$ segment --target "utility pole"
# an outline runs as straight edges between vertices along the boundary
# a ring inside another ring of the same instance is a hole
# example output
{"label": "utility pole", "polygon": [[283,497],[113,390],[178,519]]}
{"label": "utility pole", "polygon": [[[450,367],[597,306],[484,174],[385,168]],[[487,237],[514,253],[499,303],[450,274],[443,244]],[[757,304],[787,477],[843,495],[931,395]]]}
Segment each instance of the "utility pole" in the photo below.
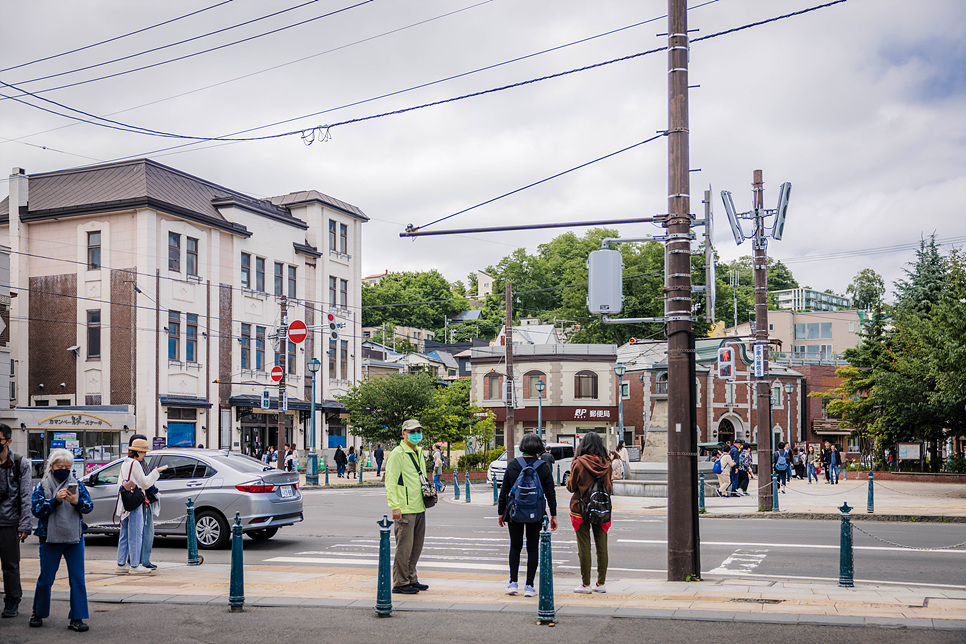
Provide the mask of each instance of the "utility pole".
{"label": "utility pole", "polygon": [[506,318],[505,327],[506,387],[506,416],[504,436],[508,464],[515,456],[515,448],[514,431],[515,425],[513,401],[513,358],[512,293],[511,283],[507,282],[505,286]]}
{"label": "utility pole", "polygon": [[668,581],[684,581],[701,573],[698,547],[697,478],[697,440],[694,422],[694,346],[691,321],[691,239],[688,82],[689,44],[686,0],[668,0],[668,216],[665,222],[667,233],[665,285],[668,347]]}
{"label": "utility pole", "polygon": [[758,429],[757,444],[759,471],[758,497],[760,511],[770,511],[773,506],[771,478],[771,455],[773,451],[772,440],[771,394],[768,379],[769,367],[768,358],[767,265],[767,238],[764,221],[765,213],[763,202],[763,173],[760,169],[753,172],[753,199],[755,218],[754,249],[755,305],[755,349],[762,352],[762,368],[761,375],[754,378],[757,397],[756,416],[756,425]]}
{"label": "utility pole", "polygon": [[285,431],[285,411],[283,403],[286,393],[287,368],[286,364],[288,339],[287,334],[288,327],[287,304],[286,296],[282,295],[280,303],[281,313],[281,324],[278,328],[276,337],[281,375],[279,382],[277,428],[276,450],[278,455],[277,464],[278,469],[285,469],[284,457]]}

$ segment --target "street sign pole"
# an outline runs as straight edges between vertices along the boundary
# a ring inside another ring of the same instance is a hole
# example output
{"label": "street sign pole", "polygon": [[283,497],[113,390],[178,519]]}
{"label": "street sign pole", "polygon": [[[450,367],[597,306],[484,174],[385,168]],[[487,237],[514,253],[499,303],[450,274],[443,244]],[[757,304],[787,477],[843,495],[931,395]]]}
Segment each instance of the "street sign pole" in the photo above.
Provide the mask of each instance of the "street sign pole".
{"label": "street sign pole", "polygon": [[285,469],[284,447],[286,439],[285,430],[285,412],[283,408],[283,400],[286,390],[286,368],[288,333],[287,301],[285,296],[281,296],[280,306],[281,310],[281,324],[276,335],[276,341],[278,345],[278,366],[281,371],[279,382],[277,429],[276,449],[278,454],[277,465],[278,469]]}

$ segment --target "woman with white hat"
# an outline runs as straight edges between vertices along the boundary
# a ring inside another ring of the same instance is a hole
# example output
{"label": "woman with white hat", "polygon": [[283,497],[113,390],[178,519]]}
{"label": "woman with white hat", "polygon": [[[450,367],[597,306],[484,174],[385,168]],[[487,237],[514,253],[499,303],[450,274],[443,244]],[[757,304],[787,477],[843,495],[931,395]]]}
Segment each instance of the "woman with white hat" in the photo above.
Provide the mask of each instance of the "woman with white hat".
{"label": "woman with white hat", "polygon": [[132,510],[126,510],[122,501],[121,489],[133,491],[137,488],[144,494],[158,479],[167,466],[156,468],[149,474],[145,474],[142,465],[145,455],[150,449],[146,439],[134,439],[130,445],[128,456],[122,462],[118,479],[119,487],[113,516],[120,518],[120,531],[117,558],[116,574],[147,574],[153,570],[140,565],[145,506],[143,503]]}

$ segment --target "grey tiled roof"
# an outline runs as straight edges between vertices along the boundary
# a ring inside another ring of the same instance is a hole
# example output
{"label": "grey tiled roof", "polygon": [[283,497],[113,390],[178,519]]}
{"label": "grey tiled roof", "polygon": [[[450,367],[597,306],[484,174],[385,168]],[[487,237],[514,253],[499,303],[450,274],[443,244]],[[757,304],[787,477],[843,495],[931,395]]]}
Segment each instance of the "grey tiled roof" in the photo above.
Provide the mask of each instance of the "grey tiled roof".
{"label": "grey tiled roof", "polygon": [[339,210],[356,217],[364,221],[368,221],[369,217],[359,208],[348,203],[314,190],[294,192],[284,195],[269,198],[272,203],[281,206],[290,206],[309,202],[318,201],[326,205]]}

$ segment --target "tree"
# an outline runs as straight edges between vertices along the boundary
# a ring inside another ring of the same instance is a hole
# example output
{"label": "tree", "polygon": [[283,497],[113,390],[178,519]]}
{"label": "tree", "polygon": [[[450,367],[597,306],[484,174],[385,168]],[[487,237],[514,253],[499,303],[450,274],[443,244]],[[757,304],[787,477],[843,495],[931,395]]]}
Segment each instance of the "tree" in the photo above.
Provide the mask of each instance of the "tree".
{"label": "tree", "polygon": [[857,273],[846,290],[846,294],[851,295],[856,308],[867,310],[872,310],[874,306],[881,303],[885,290],[884,278],[872,269],[866,268]]}
{"label": "tree", "polygon": [[400,428],[404,420],[419,417],[431,403],[436,393],[436,380],[428,373],[394,374],[387,377],[373,378],[354,385],[343,395],[337,395],[336,399],[344,405],[349,415],[350,433],[361,437],[368,443],[395,443],[400,439]]}
{"label": "tree", "polygon": [[492,436],[495,426],[493,420],[494,416],[484,408],[472,404],[470,400],[471,381],[467,378],[463,378],[437,390],[433,398],[420,416],[425,435],[429,438],[431,443],[444,442],[450,444],[464,441],[471,437]]}
{"label": "tree", "polygon": [[385,323],[421,328],[439,332],[445,327],[445,318],[456,314],[468,308],[468,303],[462,292],[455,290],[438,271],[391,273],[382,278],[379,284],[364,284],[362,288],[362,326],[378,326]]}

